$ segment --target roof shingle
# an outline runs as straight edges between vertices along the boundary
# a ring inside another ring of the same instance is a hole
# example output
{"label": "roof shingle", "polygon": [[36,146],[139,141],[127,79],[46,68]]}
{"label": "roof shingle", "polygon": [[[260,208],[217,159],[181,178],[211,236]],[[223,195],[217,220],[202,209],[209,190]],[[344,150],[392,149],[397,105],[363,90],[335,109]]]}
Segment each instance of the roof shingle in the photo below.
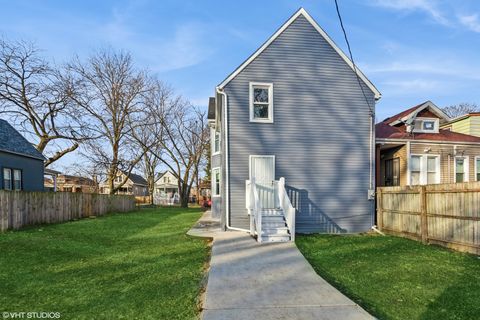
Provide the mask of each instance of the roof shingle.
{"label": "roof shingle", "polygon": [[0,118],[0,151],[17,154],[33,158],[44,161],[45,157],[29,142],[12,126],[6,121]]}

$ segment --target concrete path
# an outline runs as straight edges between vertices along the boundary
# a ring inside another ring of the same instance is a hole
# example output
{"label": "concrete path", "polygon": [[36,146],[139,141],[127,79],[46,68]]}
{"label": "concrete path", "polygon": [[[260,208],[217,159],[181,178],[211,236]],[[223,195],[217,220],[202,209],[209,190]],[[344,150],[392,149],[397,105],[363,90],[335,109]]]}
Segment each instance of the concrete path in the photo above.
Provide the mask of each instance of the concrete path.
{"label": "concrete path", "polygon": [[301,254],[293,243],[284,243],[259,244],[246,233],[238,232],[220,232],[214,233],[214,238],[210,268],[202,316],[203,320],[238,319],[311,319],[319,320],[326,319],[374,319],[373,317],[318,276],[310,265]]}

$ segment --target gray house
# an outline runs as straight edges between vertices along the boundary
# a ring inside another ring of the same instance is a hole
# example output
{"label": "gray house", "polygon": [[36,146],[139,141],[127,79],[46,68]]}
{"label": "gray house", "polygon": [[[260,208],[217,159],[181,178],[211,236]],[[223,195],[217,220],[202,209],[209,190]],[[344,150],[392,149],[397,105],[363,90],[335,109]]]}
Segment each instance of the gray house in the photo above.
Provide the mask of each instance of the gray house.
{"label": "gray house", "polygon": [[216,87],[216,95],[209,100],[209,121],[211,129],[212,153],[212,214],[220,218],[225,229],[243,230],[256,234],[259,241],[293,241],[295,233],[352,233],[370,230],[374,220],[374,108],[381,94],[302,7],[266,41],[263,45]]}
{"label": "gray house", "polygon": [[40,191],[44,191],[44,156],[16,130],[5,120],[0,119],[0,164],[1,184],[0,189],[11,190]]}

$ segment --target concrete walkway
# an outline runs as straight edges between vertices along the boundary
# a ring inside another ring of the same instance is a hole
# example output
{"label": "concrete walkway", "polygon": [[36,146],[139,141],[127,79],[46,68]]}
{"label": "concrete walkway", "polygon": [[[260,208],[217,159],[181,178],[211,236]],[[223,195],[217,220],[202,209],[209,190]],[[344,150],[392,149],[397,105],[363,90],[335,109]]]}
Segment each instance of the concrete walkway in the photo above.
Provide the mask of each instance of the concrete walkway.
{"label": "concrete walkway", "polygon": [[209,273],[202,316],[203,320],[238,319],[373,319],[373,317],[318,276],[310,265],[301,254],[293,243],[284,243],[259,244],[246,233],[238,232],[219,232],[213,234],[214,239]]}

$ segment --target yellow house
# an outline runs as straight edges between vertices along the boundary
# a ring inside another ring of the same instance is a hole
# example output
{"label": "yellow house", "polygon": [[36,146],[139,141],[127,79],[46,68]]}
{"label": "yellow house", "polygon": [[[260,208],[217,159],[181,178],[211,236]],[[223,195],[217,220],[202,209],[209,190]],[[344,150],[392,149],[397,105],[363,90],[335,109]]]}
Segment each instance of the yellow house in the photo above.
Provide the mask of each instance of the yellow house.
{"label": "yellow house", "polygon": [[454,132],[466,134],[476,136],[480,136],[480,112],[470,113],[454,118],[447,123],[441,125],[441,129],[448,130]]}

